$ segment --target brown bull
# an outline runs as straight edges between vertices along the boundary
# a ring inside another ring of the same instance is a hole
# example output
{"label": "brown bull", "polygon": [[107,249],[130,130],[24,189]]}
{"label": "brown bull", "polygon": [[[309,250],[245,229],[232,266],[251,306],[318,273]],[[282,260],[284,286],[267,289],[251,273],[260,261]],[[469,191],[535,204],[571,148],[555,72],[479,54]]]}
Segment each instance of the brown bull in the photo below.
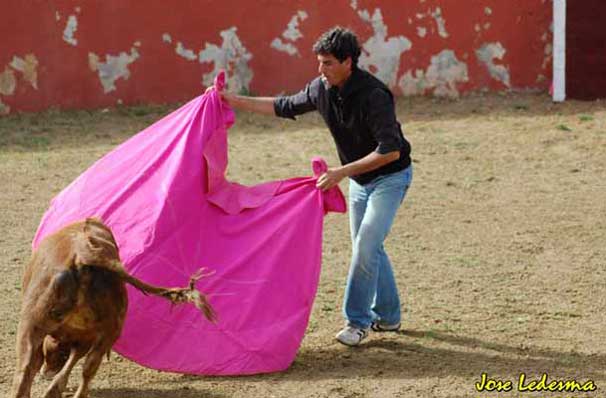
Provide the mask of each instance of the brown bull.
{"label": "brown bull", "polygon": [[120,261],[117,244],[111,231],[99,219],[90,219],[72,224],[45,238],[34,253],[24,272],[22,307],[17,337],[17,366],[13,381],[12,398],[29,398],[33,378],[40,369],[48,375],[56,373],[44,396],[58,398],[65,389],[69,375],[77,361],[84,357],[82,380],[73,398],[82,398],[87,396],[91,380],[95,375],[104,355],[108,355],[114,343],[120,335],[127,310],[127,296],[125,283],[129,283],[144,293],[163,297],[174,303],[193,302],[212,323],[216,319],[214,311],[202,294],[194,288],[194,283],[201,275],[193,275],[188,288],[165,288],[148,285],[127,273]]}

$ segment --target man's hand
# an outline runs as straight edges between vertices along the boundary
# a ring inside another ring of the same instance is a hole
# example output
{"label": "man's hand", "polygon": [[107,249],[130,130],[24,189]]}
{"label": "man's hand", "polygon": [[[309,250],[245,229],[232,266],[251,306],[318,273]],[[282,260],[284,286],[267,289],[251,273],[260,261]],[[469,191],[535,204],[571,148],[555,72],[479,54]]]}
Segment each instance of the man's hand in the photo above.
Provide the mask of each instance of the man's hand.
{"label": "man's hand", "polygon": [[316,187],[324,191],[325,191],[337,185],[342,179],[346,177],[346,175],[343,168],[337,168],[335,169],[328,169],[326,173],[322,174],[317,181]]}
{"label": "man's hand", "polygon": [[225,90],[220,90],[215,87],[217,86],[211,85],[205,90],[205,94],[208,93],[214,89],[216,89],[222,101],[224,101],[230,104],[230,100],[235,95]]}

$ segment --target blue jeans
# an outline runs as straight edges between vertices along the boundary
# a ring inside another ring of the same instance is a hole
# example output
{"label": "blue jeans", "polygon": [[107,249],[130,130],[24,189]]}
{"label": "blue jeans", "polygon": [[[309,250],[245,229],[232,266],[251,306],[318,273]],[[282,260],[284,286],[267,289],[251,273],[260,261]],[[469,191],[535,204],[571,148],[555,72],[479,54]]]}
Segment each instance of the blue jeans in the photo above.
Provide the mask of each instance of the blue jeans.
{"label": "blue jeans", "polygon": [[352,257],[344,299],[343,312],[348,325],[360,328],[368,328],[373,321],[380,319],[382,323],[395,324],[400,323],[400,300],[391,264],[383,245],[394,220],[397,210],[400,206],[412,181],[412,165],[405,170],[378,177],[363,186],[350,179],[349,197],[350,207],[350,225],[352,241]]}

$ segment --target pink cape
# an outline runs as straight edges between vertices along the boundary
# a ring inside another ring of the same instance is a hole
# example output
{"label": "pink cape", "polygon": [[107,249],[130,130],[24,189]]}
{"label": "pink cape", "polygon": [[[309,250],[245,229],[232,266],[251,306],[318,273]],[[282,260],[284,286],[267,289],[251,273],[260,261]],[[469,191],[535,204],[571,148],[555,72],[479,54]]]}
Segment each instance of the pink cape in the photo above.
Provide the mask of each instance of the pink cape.
{"label": "pink cape", "polygon": [[[219,317],[218,324],[210,324],[191,304],[173,307],[163,299],[145,296],[129,286],[129,309],[122,334],[114,347],[117,352],[142,365],[161,370],[193,374],[218,375],[251,374],[284,370],[293,362],[305,331],[316,292],[320,271],[323,218],[327,211],[345,212],[345,201],[338,187],[323,193],[315,187],[317,176],[327,168],[322,159],[313,159],[314,177],[296,178],[247,187],[226,181],[224,177],[227,165],[227,128],[234,123],[234,113],[220,99],[216,91],[212,90],[188,103],[136,135],[99,160],[54,198],[43,218],[33,242],[34,247],[46,236],[67,224],[91,216],[98,216],[111,227],[119,245],[122,260],[130,273],[147,282],[163,286],[185,286],[189,276],[202,267],[216,273],[197,282],[197,287],[207,294]],[[214,85],[223,87],[225,75],[219,74]]]}

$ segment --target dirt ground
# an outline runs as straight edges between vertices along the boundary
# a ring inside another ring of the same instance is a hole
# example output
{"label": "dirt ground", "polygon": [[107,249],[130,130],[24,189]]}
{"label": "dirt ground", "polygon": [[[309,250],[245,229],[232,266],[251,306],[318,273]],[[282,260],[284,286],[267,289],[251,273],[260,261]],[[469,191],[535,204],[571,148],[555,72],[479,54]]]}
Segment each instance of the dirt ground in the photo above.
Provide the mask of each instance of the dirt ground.
{"label": "dirt ground", "polygon": [[[340,310],[350,251],[347,215],[329,214],[325,220],[322,276],[308,329],[294,364],[284,373],[244,377],[194,377],[148,370],[116,355],[102,365],[90,395],[101,398],[348,397],[606,397],[606,103],[572,101],[554,105],[545,94],[473,95],[454,102],[419,98],[398,100],[398,115],[413,146],[414,181],[387,242],[403,297],[404,329],[398,334],[372,334],[362,347],[350,349],[335,342],[334,335],[343,323]],[[52,111],[35,115],[18,115],[0,118],[0,200],[2,233],[0,237],[0,359],[0,395],[7,396],[14,367],[14,343],[19,304],[21,269],[29,257],[31,240],[50,199],[102,155],[177,105],[125,107],[113,110],[66,112]],[[334,145],[319,118],[313,115],[295,122],[240,113],[230,135],[229,179],[247,184],[311,174],[310,159],[318,154],[336,165]],[[593,381],[597,389],[590,392],[517,391],[520,374],[537,381],[544,374],[551,380]],[[485,371],[492,378],[513,381],[512,392],[476,392],[475,384]],[[37,380],[33,395],[41,396],[45,383]],[[77,368],[69,385],[74,386],[80,378]]]}

